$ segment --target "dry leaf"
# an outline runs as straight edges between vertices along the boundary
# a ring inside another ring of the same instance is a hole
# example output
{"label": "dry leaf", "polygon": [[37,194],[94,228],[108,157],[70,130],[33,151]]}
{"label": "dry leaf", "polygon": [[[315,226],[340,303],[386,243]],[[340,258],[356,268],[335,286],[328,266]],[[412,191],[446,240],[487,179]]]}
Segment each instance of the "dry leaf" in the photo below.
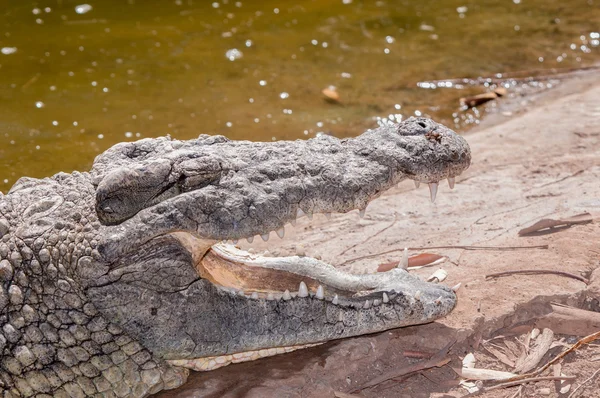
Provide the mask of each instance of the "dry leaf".
{"label": "dry leaf", "polygon": [[468,97],[460,98],[460,102],[461,106],[466,106],[470,108],[476,107],[499,97],[499,95],[495,92],[490,92]]}
{"label": "dry leaf", "polygon": [[535,368],[539,362],[546,353],[549,350],[553,340],[554,334],[552,330],[545,328],[535,341],[536,345],[530,352],[524,360],[516,365],[514,370],[518,373],[526,373]]}
{"label": "dry leaf", "polygon": [[454,371],[460,376],[467,379],[472,380],[505,380],[516,376],[515,373],[500,371],[493,370],[489,369],[471,368],[463,368],[459,369],[453,368]]}
{"label": "dry leaf", "polygon": [[570,227],[574,225],[591,223],[593,219],[590,213],[586,212],[572,217],[557,220],[551,219],[542,219],[531,226],[523,229],[518,232],[519,236],[533,235],[553,232],[553,229],[558,228],[562,229]]}
{"label": "dry leaf", "polygon": [[335,102],[338,102],[340,99],[339,93],[337,92],[337,88],[334,86],[328,86],[328,87],[322,90],[322,94],[326,97],[327,100]]}
{"label": "dry leaf", "polygon": [[[409,257],[408,262],[409,268],[415,267],[419,267],[436,265],[441,263],[447,259],[445,256],[429,253],[422,253],[417,255]],[[397,267],[400,261],[393,261],[395,262],[383,263],[378,266],[377,272],[385,272]]]}
{"label": "dry leaf", "polygon": [[484,345],[484,348],[498,360],[511,368],[515,367],[515,362],[508,357],[509,356],[502,351],[501,351],[500,347],[497,348],[490,344],[488,345]]}

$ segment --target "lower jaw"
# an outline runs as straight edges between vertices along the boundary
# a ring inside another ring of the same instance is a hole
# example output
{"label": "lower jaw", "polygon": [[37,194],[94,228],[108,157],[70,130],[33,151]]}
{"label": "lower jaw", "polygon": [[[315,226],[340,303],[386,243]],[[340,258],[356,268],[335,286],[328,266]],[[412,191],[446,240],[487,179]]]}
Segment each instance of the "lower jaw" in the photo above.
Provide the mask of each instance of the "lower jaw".
{"label": "lower jaw", "polygon": [[270,348],[243,352],[232,354],[191,359],[167,360],[170,365],[186,368],[197,371],[211,371],[228,365],[234,363],[239,363],[246,362],[281,354],[292,352],[300,349],[312,347],[323,344],[323,342],[309,344]]}

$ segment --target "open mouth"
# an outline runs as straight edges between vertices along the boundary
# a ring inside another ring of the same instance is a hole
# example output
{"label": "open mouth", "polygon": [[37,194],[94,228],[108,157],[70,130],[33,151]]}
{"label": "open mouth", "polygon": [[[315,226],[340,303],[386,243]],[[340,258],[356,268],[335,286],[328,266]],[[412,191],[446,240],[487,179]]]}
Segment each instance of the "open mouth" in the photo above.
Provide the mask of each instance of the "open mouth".
{"label": "open mouth", "polygon": [[[407,313],[406,324],[426,323],[449,312],[455,305],[456,297],[452,289],[442,285],[434,285],[422,281],[400,267],[385,273],[365,274],[357,275],[338,270],[333,266],[317,259],[303,256],[271,257],[244,250],[234,244],[222,242],[215,243],[206,250],[206,243],[184,232],[172,233],[194,256],[193,264],[199,276],[208,281],[224,296],[236,297],[277,307],[279,303],[308,302],[310,307],[326,311],[330,307],[357,313],[369,311],[393,316],[395,325],[402,326],[396,314],[391,315],[399,306]],[[171,364],[199,371],[209,371],[234,363],[238,363],[289,352],[321,344],[325,341],[295,345],[271,347],[228,354],[187,359],[169,360]],[[343,311],[338,311],[338,321],[343,323],[347,314]]]}

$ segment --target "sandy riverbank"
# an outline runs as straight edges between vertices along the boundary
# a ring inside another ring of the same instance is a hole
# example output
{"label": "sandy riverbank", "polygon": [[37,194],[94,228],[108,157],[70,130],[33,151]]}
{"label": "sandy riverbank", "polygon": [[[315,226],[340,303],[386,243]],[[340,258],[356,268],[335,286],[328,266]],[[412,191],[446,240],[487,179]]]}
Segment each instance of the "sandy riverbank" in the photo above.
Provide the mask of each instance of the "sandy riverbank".
{"label": "sandy riverbank", "polygon": [[[521,275],[486,281],[485,274],[520,269],[544,269],[566,271],[574,274],[589,273],[600,264],[600,75],[576,77],[544,95],[526,99],[526,107],[509,118],[500,114],[491,118],[479,129],[468,134],[473,156],[473,165],[457,182],[457,186],[452,192],[442,183],[436,204],[431,204],[426,186],[416,190],[409,180],[370,204],[365,219],[360,221],[357,213],[318,218],[310,224],[305,220],[273,249],[275,242],[270,241],[268,247],[279,255],[293,254],[301,242],[307,255],[320,257],[327,262],[338,264],[359,256],[408,247],[450,246],[454,245],[508,247],[548,245],[548,249],[478,250],[447,249],[426,251],[448,256],[450,260],[440,266],[449,272],[446,284],[462,283],[457,308],[446,318],[432,324],[395,330],[375,335],[328,343],[321,347],[221,369],[207,374],[193,374],[182,388],[159,396],[201,397],[333,397],[333,391],[346,391],[382,373],[406,363],[403,350],[436,351],[454,337],[460,341],[453,352],[453,365],[460,365],[458,357],[501,328],[507,328],[540,315],[548,306],[531,304],[556,301],[579,305],[590,298],[585,284],[577,280],[554,275]],[[431,392],[451,391],[454,374],[448,366],[423,375],[416,375],[401,383],[391,382],[361,393],[364,397],[429,397]],[[594,217],[595,222],[540,236],[519,237],[517,231],[543,218],[570,216],[586,211]],[[343,268],[355,272],[373,272],[379,263],[400,259],[400,252],[348,264]],[[415,272],[425,277],[434,272],[430,267]],[[582,381],[589,368],[584,366],[581,370]]]}

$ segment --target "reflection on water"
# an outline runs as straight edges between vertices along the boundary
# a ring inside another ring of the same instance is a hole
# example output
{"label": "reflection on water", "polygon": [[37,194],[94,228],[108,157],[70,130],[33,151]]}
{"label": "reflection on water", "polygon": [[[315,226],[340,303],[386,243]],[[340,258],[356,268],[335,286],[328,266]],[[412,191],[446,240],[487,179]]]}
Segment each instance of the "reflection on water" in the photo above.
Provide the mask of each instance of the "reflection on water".
{"label": "reflection on water", "polygon": [[[598,60],[600,9],[596,0],[557,1],[537,0],[510,0],[479,2],[473,0],[373,1],[344,0],[282,1],[213,1],[187,0],[153,1],[130,0],[48,1],[11,1],[0,16],[0,190],[5,191],[22,175],[39,177],[73,169],[86,170],[96,154],[117,142],[168,134],[184,140],[202,133],[223,134],[235,139],[268,140],[307,138],[322,132],[347,137],[386,121],[421,113],[458,128],[478,121],[479,111],[459,112],[456,98],[482,91],[467,85],[457,92],[455,87],[419,87],[416,82],[467,76],[475,77],[520,70],[591,65]],[[340,102],[326,101],[321,91],[330,85],[335,86]]]}

